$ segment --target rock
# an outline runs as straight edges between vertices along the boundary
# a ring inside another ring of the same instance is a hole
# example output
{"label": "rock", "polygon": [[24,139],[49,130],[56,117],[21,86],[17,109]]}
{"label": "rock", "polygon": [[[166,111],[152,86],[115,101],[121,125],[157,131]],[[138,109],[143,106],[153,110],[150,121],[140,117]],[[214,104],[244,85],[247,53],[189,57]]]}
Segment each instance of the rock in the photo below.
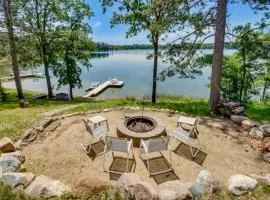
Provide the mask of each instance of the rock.
{"label": "rock", "polygon": [[266,137],[265,139],[264,137],[262,144],[263,148],[262,153],[265,154],[270,152],[270,137]]}
{"label": "rock", "polygon": [[263,160],[266,162],[270,163],[270,152],[266,153],[264,153],[263,156]]}
{"label": "rock", "polygon": [[232,108],[231,110],[233,114],[239,115],[244,113],[244,107],[234,107],[236,108]]}
{"label": "rock", "polygon": [[61,182],[57,180],[53,180],[46,176],[42,175],[39,176],[27,187],[25,191],[27,195],[31,196],[29,197],[40,198],[47,198],[58,197],[62,195],[67,192],[71,192],[70,188]]}
{"label": "rock", "polygon": [[247,120],[243,120],[241,123],[241,127],[245,130],[247,131],[251,129],[251,128],[256,126],[256,123],[248,119]]}
{"label": "rock", "polygon": [[7,172],[9,173],[4,173],[0,179],[2,181],[13,188],[20,186],[22,186],[24,188],[28,187],[33,180],[34,180],[35,176],[34,174],[29,172],[25,173],[19,173]]}
{"label": "rock", "polygon": [[55,130],[61,125],[61,121],[60,120],[56,120],[58,121],[55,121],[49,125],[46,129],[47,130],[51,131],[51,132]]}
{"label": "rock", "polygon": [[39,123],[38,122],[37,129],[37,130],[42,131],[50,125],[53,121],[53,119],[51,118],[47,118],[43,120]]}
{"label": "rock", "polygon": [[234,102],[231,101],[223,103],[223,105],[231,109],[237,107],[241,106],[240,102]]}
{"label": "rock", "polygon": [[127,193],[132,195],[133,197],[133,189],[135,185],[141,181],[140,177],[137,174],[133,173],[124,173],[118,180],[115,185],[116,189],[118,189],[122,196],[123,196]]}
{"label": "rock", "polygon": [[22,141],[25,142],[30,142],[34,141],[37,137],[37,132],[33,129],[29,129],[27,130],[26,130],[23,137],[22,136]]}
{"label": "rock", "polygon": [[263,133],[265,138],[266,137],[270,137],[270,124],[265,124],[261,126],[260,125],[260,129]]}
{"label": "rock", "polygon": [[2,168],[2,172],[4,173],[9,172],[15,172],[20,168],[21,164],[20,160],[18,158],[11,156],[6,156],[4,157],[0,157],[0,168]]}
{"label": "rock", "polygon": [[103,112],[108,112],[112,111],[112,109],[104,109]]}
{"label": "rock", "polygon": [[263,132],[258,129],[259,128],[253,127],[249,132],[249,136],[254,139],[261,140],[263,139]]}
{"label": "rock", "polygon": [[211,193],[211,194],[221,190],[220,182],[208,171],[206,170],[202,170],[198,175],[196,181],[196,183],[202,185],[203,187],[204,193]]}
{"label": "rock", "polygon": [[10,156],[15,157],[19,159],[21,163],[24,163],[25,161],[25,156],[21,154],[23,153],[20,151],[16,151],[14,152],[7,153],[3,153],[2,152],[1,157],[5,157]]}
{"label": "rock", "polygon": [[250,176],[258,181],[258,183],[265,185],[270,185],[270,174],[251,174]]}
{"label": "rock", "polygon": [[15,146],[16,150],[20,150],[21,151],[23,149],[24,143],[22,140],[19,140],[15,142]]}
{"label": "rock", "polygon": [[171,190],[163,189],[165,190],[161,190],[158,194],[159,196],[159,200],[176,200],[178,199],[177,194],[177,193]]}
{"label": "rock", "polygon": [[245,194],[249,191],[255,189],[258,183],[257,180],[247,176],[241,174],[238,174],[230,176],[228,186],[228,190],[232,193],[236,195],[241,195]]}
{"label": "rock", "polygon": [[230,115],[230,119],[237,124],[241,125],[241,122],[248,119],[247,117],[239,115]]}
{"label": "rock", "polygon": [[94,194],[98,192],[103,191],[109,188],[110,184],[111,183],[107,182],[97,179],[99,178],[87,177],[81,177],[76,183],[74,187],[74,191],[78,194],[83,195],[88,195],[92,193],[93,194],[94,192]]}
{"label": "rock", "polygon": [[189,189],[193,197],[196,197],[203,196],[205,192],[204,186],[203,185],[199,183],[196,183],[192,185]]}
{"label": "rock", "polygon": [[192,196],[186,184],[183,183],[179,180],[176,180],[172,181],[168,181],[161,184],[157,186],[158,194],[158,195],[160,199],[175,200],[185,200],[192,199]]}
{"label": "rock", "polygon": [[134,187],[132,192],[135,200],[154,200],[158,199],[158,194],[154,187],[149,183],[147,182],[138,182]]}
{"label": "rock", "polygon": [[6,137],[5,137],[1,139],[0,142],[0,148],[1,152],[5,153],[6,152],[12,152],[16,150],[15,146],[10,138]]}

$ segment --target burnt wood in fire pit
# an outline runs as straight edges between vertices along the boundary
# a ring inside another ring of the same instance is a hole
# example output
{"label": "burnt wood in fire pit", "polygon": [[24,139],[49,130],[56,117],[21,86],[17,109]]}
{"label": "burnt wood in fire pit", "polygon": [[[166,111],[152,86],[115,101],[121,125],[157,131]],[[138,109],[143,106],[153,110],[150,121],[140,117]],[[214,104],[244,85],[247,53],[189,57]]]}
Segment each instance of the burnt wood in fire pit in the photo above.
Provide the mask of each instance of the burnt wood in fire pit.
{"label": "burnt wood in fire pit", "polygon": [[117,133],[119,137],[132,138],[134,141],[134,146],[138,147],[140,143],[140,139],[147,139],[157,137],[162,135],[166,135],[165,129],[166,127],[164,123],[158,118],[154,116],[136,116],[127,118],[120,119],[120,120],[117,124]]}

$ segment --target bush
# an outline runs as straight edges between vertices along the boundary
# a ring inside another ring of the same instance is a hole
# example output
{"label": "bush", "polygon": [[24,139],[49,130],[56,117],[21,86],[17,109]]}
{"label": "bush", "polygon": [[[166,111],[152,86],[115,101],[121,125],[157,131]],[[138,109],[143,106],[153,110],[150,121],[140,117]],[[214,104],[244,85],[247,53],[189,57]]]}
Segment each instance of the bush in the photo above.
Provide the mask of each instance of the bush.
{"label": "bush", "polygon": [[0,86],[0,102],[5,102],[7,99],[7,94],[3,87]]}

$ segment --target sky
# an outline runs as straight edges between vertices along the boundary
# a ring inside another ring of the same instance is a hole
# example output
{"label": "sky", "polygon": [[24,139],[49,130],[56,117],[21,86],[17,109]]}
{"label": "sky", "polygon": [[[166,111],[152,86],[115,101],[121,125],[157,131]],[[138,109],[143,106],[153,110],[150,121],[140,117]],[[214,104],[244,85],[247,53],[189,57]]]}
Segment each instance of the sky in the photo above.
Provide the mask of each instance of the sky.
{"label": "sky", "polygon": [[[118,25],[113,28],[110,27],[110,21],[113,14],[114,9],[108,9],[106,13],[103,13],[103,10],[100,4],[99,0],[86,0],[87,3],[89,3],[92,9],[95,14],[95,16],[90,19],[89,23],[92,28],[92,33],[91,37],[97,42],[103,42],[111,44],[148,44],[149,42],[146,36],[148,33],[139,33],[136,37],[128,38],[125,37],[125,34],[128,29],[128,25]],[[261,19],[263,15],[262,13],[254,14],[254,10],[253,12],[248,5],[238,4],[228,5],[228,11],[229,17],[227,23],[231,27],[238,25],[243,25],[247,23],[251,23],[253,24],[257,22]],[[168,40],[170,40],[170,36],[169,36]],[[171,36],[171,39],[173,39],[173,36]],[[211,42],[211,40],[207,42]]]}

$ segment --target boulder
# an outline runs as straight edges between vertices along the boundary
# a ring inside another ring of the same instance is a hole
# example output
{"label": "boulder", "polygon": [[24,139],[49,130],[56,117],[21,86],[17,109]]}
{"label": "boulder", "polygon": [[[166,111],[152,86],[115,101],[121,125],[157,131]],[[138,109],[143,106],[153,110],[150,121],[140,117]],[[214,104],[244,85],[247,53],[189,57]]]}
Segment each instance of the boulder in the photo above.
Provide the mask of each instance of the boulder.
{"label": "boulder", "polygon": [[199,183],[196,183],[192,185],[189,189],[193,197],[199,197],[204,195],[205,194],[205,190],[203,185]]}
{"label": "boulder", "polygon": [[249,136],[254,139],[261,140],[263,139],[263,132],[258,129],[259,128],[253,127],[249,132]]}
{"label": "boulder", "polygon": [[240,102],[234,102],[230,101],[228,102],[224,102],[223,105],[231,109],[237,107],[241,106]]}
{"label": "boulder", "polygon": [[34,174],[29,172],[25,173],[19,173],[7,172],[9,173],[4,173],[0,179],[3,182],[13,188],[20,186],[22,186],[24,188],[28,187],[33,180],[34,180],[35,176]]}
{"label": "boulder", "polygon": [[245,130],[247,131],[251,129],[251,128],[256,126],[256,122],[250,121],[252,120],[246,119],[248,120],[243,120],[241,123],[241,127]]}
{"label": "boulder", "polygon": [[7,137],[5,137],[1,139],[0,142],[0,148],[1,152],[5,153],[6,152],[12,152],[16,150],[15,146],[11,139]]}
{"label": "boulder", "polygon": [[192,194],[191,194],[187,185],[183,183],[179,180],[175,180],[173,181],[168,181],[161,184],[157,186],[158,194],[158,195],[160,199],[177,200],[185,200],[192,199]]}
{"label": "boulder", "polygon": [[235,195],[241,195],[245,194],[249,191],[255,189],[258,183],[257,180],[252,178],[245,175],[240,174],[236,174],[229,177],[228,190]]}
{"label": "boulder", "polygon": [[23,153],[20,151],[16,151],[14,152],[7,153],[3,153],[2,152],[1,157],[6,157],[10,156],[15,157],[19,159],[21,163],[24,163],[25,161],[25,156],[21,154]]}
{"label": "boulder", "polygon": [[147,182],[138,182],[133,188],[133,198],[136,200],[154,200],[158,199],[158,194],[154,187],[149,183]]}
{"label": "boulder", "polygon": [[140,177],[137,174],[133,173],[124,173],[118,180],[116,183],[116,187],[121,193],[130,192],[132,193],[132,191],[134,187],[137,183],[141,181]]}
{"label": "boulder", "polygon": [[270,152],[270,137],[265,137],[263,140],[262,144],[263,146],[263,152]]}
{"label": "boulder", "polygon": [[211,193],[211,194],[221,190],[220,182],[208,171],[206,170],[202,170],[198,175],[196,181],[196,183],[202,185],[202,186],[204,193]]}
{"label": "boulder", "polygon": [[28,196],[35,198],[47,198],[58,197],[66,193],[71,191],[70,188],[61,182],[57,180],[53,180],[46,176],[42,175],[39,176],[27,187],[25,191]]}
{"label": "boulder", "polygon": [[58,121],[55,121],[49,125],[46,129],[47,130],[51,131],[51,132],[55,130],[61,125],[61,121],[60,120],[56,120]]}
{"label": "boulder", "polygon": [[248,119],[247,117],[239,115],[230,115],[230,119],[237,124],[241,125],[241,122]]}
{"label": "boulder", "polygon": [[23,148],[24,144],[27,144],[21,140],[19,140],[15,142],[15,146],[16,150],[20,150],[20,152]]}
{"label": "boulder", "polygon": [[39,123],[38,124],[36,129],[39,131],[42,131],[47,127],[54,121],[53,118],[47,118],[43,120]]}
{"label": "boulder", "polygon": [[258,181],[258,183],[265,185],[270,185],[270,174],[251,174],[250,176]]}
{"label": "boulder", "polygon": [[266,162],[270,163],[270,152],[266,153],[264,153],[263,156],[263,160]]}
{"label": "boulder", "polygon": [[270,124],[265,124],[261,126],[260,125],[260,129],[263,133],[265,138],[266,137],[270,137]]}
{"label": "boulder", "polygon": [[33,129],[29,129],[27,130],[26,130],[23,137],[22,136],[22,141],[25,142],[30,142],[34,141],[37,137],[37,132]]}
{"label": "boulder", "polygon": [[236,107],[231,109],[231,112],[234,114],[239,115],[244,113],[244,107],[240,106],[241,107]]}
{"label": "boulder", "polygon": [[159,196],[159,200],[176,200],[178,199],[177,194],[177,193],[171,190],[163,189],[165,190],[161,190],[158,194]]}
{"label": "boulder", "polygon": [[92,193],[97,193],[101,191],[103,191],[108,188],[109,188],[110,184],[109,182],[104,181],[97,179],[99,178],[87,177],[82,177],[80,178],[79,178],[74,187],[74,191],[79,194],[82,195],[88,195]]}
{"label": "boulder", "polygon": [[20,168],[21,164],[20,160],[18,158],[11,156],[6,156],[4,157],[0,157],[0,168],[2,168],[2,172],[4,173],[9,172],[15,172]]}

